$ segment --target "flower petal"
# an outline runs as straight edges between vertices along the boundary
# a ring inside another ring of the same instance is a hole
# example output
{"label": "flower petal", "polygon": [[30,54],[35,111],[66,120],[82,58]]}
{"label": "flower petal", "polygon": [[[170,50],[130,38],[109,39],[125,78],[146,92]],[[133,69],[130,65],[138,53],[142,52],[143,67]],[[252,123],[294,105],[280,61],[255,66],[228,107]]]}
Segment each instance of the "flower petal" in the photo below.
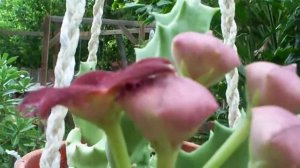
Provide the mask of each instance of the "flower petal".
{"label": "flower petal", "polygon": [[129,66],[125,69],[115,72],[111,72],[97,71],[91,72],[76,79],[72,84],[73,85],[90,85],[102,88],[107,88],[112,89],[122,87],[127,84],[125,83],[132,82],[142,80],[152,75],[164,73],[175,73],[175,70],[170,61],[167,60],[162,58],[148,58],[143,60],[142,60]]}
{"label": "flower petal", "polygon": [[137,124],[144,134],[144,136],[152,142],[157,142],[163,139],[171,143],[173,146],[180,145],[182,141],[190,137],[205,120],[217,110],[218,106],[214,98],[206,88],[187,78],[180,77],[173,75],[162,75],[144,81],[137,86],[130,87],[119,96],[118,100],[122,106],[135,123]]}
{"label": "flower petal", "polygon": [[226,45],[219,39],[215,37],[208,33],[204,34],[192,32],[188,32],[177,35],[173,40],[172,47],[173,55],[176,59],[179,67],[183,73],[188,76],[206,86],[210,86],[214,84],[223,78],[225,74],[234,68],[240,65],[240,61],[236,51],[232,48]]}
{"label": "flower petal", "polygon": [[46,88],[36,91],[32,92],[25,97],[19,108],[24,114],[24,115],[29,117],[38,115],[43,118],[47,118],[49,115],[52,107],[56,105],[62,105],[68,107],[72,112],[81,117],[90,120],[97,121],[102,119],[100,118],[108,112],[118,107],[113,102],[112,94],[106,89],[100,89],[95,87],[83,86],[72,86],[67,88]]}
{"label": "flower petal", "polygon": [[[24,99],[20,106],[20,110],[24,112],[26,116],[31,116],[38,115],[44,118],[48,117],[52,107],[56,105],[62,105],[68,107],[72,113],[95,123],[99,124],[107,121],[116,116],[114,113],[120,110],[119,105],[115,102],[115,98],[124,87],[126,87],[127,83],[130,83],[142,80],[150,76],[160,74],[169,73],[173,74],[174,70],[169,61],[159,58],[154,58],[150,59],[147,59],[131,65],[128,68],[115,73],[111,72],[99,71],[88,73],[74,80],[70,87],[64,88],[46,88],[30,93]],[[32,110],[28,113],[25,113],[29,110]]]}
{"label": "flower petal", "polygon": [[285,69],[280,68],[276,68],[272,70],[271,70],[267,77],[266,86],[265,95],[262,100],[261,104],[266,105],[268,104],[273,105],[277,105],[289,110],[290,111],[295,113],[299,113],[300,111],[300,79],[296,73],[297,72],[292,72]]}
{"label": "flower petal", "polygon": [[[295,126],[300,126],[300,119],[295,115],[285,109],[278,106],[263,106],[257,107],[252,109],[252,118],[250,138],[250,143],[251,163],[254,165],[259,163],[263,163],[265,165],[269,165],[266,167],[272,167],[278,164],[278,166],[281,162],[285,162],[286,158],[281,155],[273,155],[273,154],[283,152],[278,149],[280,149],[272,145],[273,138],[280,134],[286,130],[294,127]],[[282,139],[282,143],[289,143],[287,139]]]}
{"label": "flower petal", "polygon": [[272,105],[277,105],[286,108],[292,112],[296,113],[300,111],[300,79],[296,73],[296,66],[294,65],[284,66],[280,66],[272,63],[264,62],[257,62],[251,64],[246,67],[247,84],[247,88],[249,99],[252,103],[253,106]]}
{"label": "flower petal", "polygon": [[300,125],[296,125],[298,126],[289,127],[288,129],[283,130],[279,133],[273,136],[271,140],[269,145],[273,152],[271,154],[272,160],[278,159],[280,156],[280,160],[276,162],[276,166],[279,167],[300,167],[300,162],[299,158],[300,154],[300,143],[299,139],[300,133]]}

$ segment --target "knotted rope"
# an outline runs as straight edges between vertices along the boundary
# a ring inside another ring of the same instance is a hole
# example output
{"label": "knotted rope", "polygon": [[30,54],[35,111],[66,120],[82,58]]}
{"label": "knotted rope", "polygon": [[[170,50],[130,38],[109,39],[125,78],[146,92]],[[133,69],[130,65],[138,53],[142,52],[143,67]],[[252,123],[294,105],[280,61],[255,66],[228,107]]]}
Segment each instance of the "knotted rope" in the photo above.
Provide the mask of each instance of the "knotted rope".
{"label": "knotted rope", "polygon": [[[235,40],[237,32],[237,27],[234,19],[235,13],[235,4],[234,0],[218,0],[222,16],[221,17],[221,24],[222,32],[224,40],[224,43],[234,48],[236,52]],[[238,83],[239,77],[237,68],[234,69],[225,76],[227,82],[226,99],[229,106],[228,122],[230,127],[234,127],[237,123],[241,115],[239,110],[239,106],[240,98],[238,88]]]}
{"label": "knotted rope", "polygon": [[[85,4],[85,0],[79,0],[75,1],[67,0],[66,5],[67,7],[62,26],[60,39],[61,47],[55,69],[55,87],[63,87],[69,85],[74,75],[74,71],[75,61],[74,57],[78,43],[80,31],[79,26],[82,20],[84,14]],[[52,167],[50,168],[55,168],[59,167],[60,157],[59,148],[60,148],[64,132],[64,119],[67,113],[67,108],[61,106],[57,106],[52,109],[51,115],[48,120],[48,125],[46,133],[47,142],[41,158],[40,167],[45,168]],[[93,13],[94,17],[91,29],[91,37],[89,41],[88,47],[89,55],[87,61],[90,62],[96,62],[97,58],[96,54],[98,49],[99,41],[99,36],[101,32],[102,17],[103,13],[103,8],[105,0],[96,0],[95,4],[93,8]]]}
{"label": "knotted rope", "polygon": [[[55,68],[55,80],[54,87],[64,87],[69,85],[74,75],[74,71],[75,61],[74,57],[78,43],[80,33],[79,26],[81,23],[85,10],[85,0],[66,0],[66,10],[61,29],[60,40],[61,47],[58,56],[57,62]],[[48,123],[46,131],[46,139],[47,141],[41,157],[40,164],[40,168],[56,168],[60,167],[60,155],[59,150],[61,146],[65,129],[64,120],[67,113],[68,109],[62,106],[57,106],[53,108],[51,113],[48,119]]]}
{"label": "knotted rope", "polygon": [[102,18],[103,12],[103,8],[105,0],[96,0],[96,1],[93,7],[93,21],[91,29],[91,37],[88,44],[88,48],[89,54],[87,60],[87,62],[97,62],[97,54],[99,43],[99,36],[101,32]]}

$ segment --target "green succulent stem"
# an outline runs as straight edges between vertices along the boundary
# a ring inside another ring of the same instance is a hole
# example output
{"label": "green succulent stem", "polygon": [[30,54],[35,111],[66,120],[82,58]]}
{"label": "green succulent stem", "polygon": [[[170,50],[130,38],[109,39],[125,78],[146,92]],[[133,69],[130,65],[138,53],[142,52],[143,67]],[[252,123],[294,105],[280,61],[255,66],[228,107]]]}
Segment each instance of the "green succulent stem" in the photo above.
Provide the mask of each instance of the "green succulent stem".
{"label": "green succulent stem", "polygon": [[[157,168],[175,168],[178,155],[179,151],[179,148],[176,149],[171,151],[167,150],[163,151],[157,151]],[[167,152],[168,151],[170,152]]]}
{"label": "green succulent stem", "polygon": [[108,142],[112,155],[114,162],[115,163],[117,168],[131,168],[131,164],[127,149],[126,143],[123,135],[121,127],[119,122],[115,121],[117,122],[112,122],[112,123],[103,127],[107,135],[107,138]]}
{"label": "green succulent stem", "polygon": [[225,162],[225,161],[229,159],[229,158],[238,148],[242,143],[246,141],[249,135],[251,123],[251,116],[249,112],[249,110],[246,116],[242,118],[241,123],[236,129],[234,133],[229,137],[221,147],[208,161],[204,166],[203,168],[218,168],[222,166]]}

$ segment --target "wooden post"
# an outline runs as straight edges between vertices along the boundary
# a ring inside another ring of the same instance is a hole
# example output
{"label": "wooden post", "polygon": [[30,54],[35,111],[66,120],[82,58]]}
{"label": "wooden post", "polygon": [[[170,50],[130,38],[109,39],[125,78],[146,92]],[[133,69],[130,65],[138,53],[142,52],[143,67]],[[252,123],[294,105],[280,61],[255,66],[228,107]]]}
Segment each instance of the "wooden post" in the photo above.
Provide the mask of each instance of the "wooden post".
{"label": "wooden post", "polygon": [[123,68],[127,67],[128,62],[127,64],[126,52],[125,47],[125,46],[122,35],[118,34],[120,35],[116,35],[117,46],[118,48],[119,54],[121,58],[122,69]]}
{"label": "wooden post", "polygon": [[44,31],[43,38],[42,51],[41,64],[40,81],[41,85],[46,85],[47,81],[47,77],[48,63],[49,47],[50,31],[50,25],[51,21],[50,16],[46,16],[44,20],[43,27],[43,33]]}
{"label": "wooden post", "polygon": [[118,25],[118,27],[122,30],[124,34],[132,44],[137,45],[138,44],[138,40],[134,37],[126,27],[122,25]]}
{"label": "wooden post", "polygon": [[[59,43],[60,37],[61,23],[54,23],[55,31],[53,35],[53,38],[50,40],[49,45],[50,45],[49,48],[52,52],[53,50],[52,59],[52,67],[51,67],[53,71],[51,71],[51,76],[53,80],[52,82],[51,80],[49,81],[54,83],[55,78],[54,71],[58,56],[58,55],[60,48],[60,41]],[[53,42],[52,47],[51,45],[51,41]],[[52,50],[50,49],[53,48]]]}
{"label": "wooden post", "polygon": [[142,24],[139,30],[139,43],[141,44],[145,39],[145,26],[146,25]]}

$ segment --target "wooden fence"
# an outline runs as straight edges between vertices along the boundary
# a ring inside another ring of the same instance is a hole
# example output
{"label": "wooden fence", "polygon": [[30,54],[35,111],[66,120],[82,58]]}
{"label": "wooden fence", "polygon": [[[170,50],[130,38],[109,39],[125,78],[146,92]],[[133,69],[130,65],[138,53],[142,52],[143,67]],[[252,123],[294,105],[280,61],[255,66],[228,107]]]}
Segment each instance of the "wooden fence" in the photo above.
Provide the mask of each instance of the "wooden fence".
{"label": "wooden fence", "polygon": [[[46,85],[47,81],[49,80],[48,75],[49,77],[48,68],[49,52],[52,48],[57,55],[53,55],[54,65],[56,61],[59,48],[60,28],[62,23],[63,17],[61,16],[46,16],[43,23],[43,32],[31,31],[12,30],[8,30],[0,29],[0,35],[7,35],[34,36],[43,38],[42,43],[42,49],[41,64],[39,76],[39,81],[42,85]],[[123,36],[124,34],[133,45],[138,45],[141,41],[145,40],[145,34],[150,32],[150,30],[154,29],[155,24],[145,25],[137,21],[120,20],[108,19],[102,19],[102,25],[110,25],[115,29],[109,30],[102,30],[101,33],[102,36],[111,35],[116,35],[116,37],[119,53],[122,59],[126,58],[125,49],[124,50],[125,45],[123,41]],[[80,32],[80,39],[84,40],[88,40],[91,36],[90,32]],[[92,18],[83,18],[82,24],[92,24]],[[55,28],[54,30],[55,31],[51,30],[51,26]]]}

